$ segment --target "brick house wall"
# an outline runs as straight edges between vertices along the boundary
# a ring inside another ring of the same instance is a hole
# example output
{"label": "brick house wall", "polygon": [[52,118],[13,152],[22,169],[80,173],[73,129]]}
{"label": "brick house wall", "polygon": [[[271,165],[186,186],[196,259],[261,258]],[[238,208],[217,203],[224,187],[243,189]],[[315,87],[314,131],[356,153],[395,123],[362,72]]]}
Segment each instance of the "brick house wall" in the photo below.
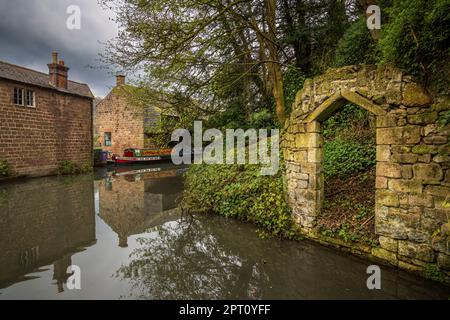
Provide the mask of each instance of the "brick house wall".
{"label": "brick house wall", "polygon": [[[123,155],[124,149],[131,148],[144,148],[144,117],[142,108],[129,103],[124,88],[116,87],[97,105],[95,122],[96,130],[98,134],[96,144],[102,147],[103,150],[110,151],[117,155]],[[111,133],[111,146],[105,145],[105,133]]]}
{"label": "brick house wall", "polygon": [[[161,113],[158,109],[152,106],[145,106],[136,101],[132,97],[132,91],[138,89],[134,87],[126,85],[122,76],[118,76],[116,86],[97,106],[94,124],[96,134],[94,144],[100,147],[104,150],[109,151],[117,155],[122,156],[125,149],[130,148],[156,148],[156,145],[151,138],[146,138],[145,130],[154,125],[160,120]],[[111,146],[105,144],[105,133],[111,133]]]}
{"label": "brick house wall", "polygon": [[[52,174],[56,172],[59,163],[64,160],[69,160],[81,164],[92,164],[92,99],[65,94],[50,90],[0,79],[0,158],[8,161],[16,175],[27,175],[36,176]],[[12,100],[14,88],[32,89],[35,93],[36,104],[35,108],[15,105]]]}

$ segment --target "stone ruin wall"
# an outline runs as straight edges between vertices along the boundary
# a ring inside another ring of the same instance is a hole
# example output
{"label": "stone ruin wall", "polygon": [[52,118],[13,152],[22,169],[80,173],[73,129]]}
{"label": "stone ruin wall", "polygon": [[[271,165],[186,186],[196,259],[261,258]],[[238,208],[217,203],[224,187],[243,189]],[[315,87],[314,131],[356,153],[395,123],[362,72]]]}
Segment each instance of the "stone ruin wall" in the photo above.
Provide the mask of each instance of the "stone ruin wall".
{"label": "stone ruin wall", "polygon": [[291,115],[284,128],[282,141],[286,170],[287,197],[297,223],[305,233],[313,234],[316,220],[322,209],[324,197],[323,154],[323,139],[320,124],[347,102],[357,104],[376,116],[376,186],[375,232],[379,237],[380,247],[371,249],[373,255],[405,269],[421,271],[429,264],[436,264],[450,276],[450,147],[449,140],[450,126],[442,127],[437,119],[450,109],[449,98],[433,101],[429,94],[409,76],[390,66],[379,67],[371,66],[350,66],[331,70],[325,74],[306,81],[302,90],[298,91]]}

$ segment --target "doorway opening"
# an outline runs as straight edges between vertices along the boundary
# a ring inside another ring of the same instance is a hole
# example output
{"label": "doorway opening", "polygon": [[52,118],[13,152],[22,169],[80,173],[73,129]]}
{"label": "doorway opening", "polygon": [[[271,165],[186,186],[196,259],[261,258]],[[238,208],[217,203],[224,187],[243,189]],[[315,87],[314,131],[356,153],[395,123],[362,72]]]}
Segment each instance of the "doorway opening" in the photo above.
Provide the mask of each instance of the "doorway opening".
{"label": "doorway opening", "polygon": [[348,103],[322,122],[322,132],[324,140],[324,161],[323,165],[324,171],[324,201],[317,225],[318,229],[323,235],[340,239],[346,242],[354,242],[372,245],[377,243],[378,238],[375,234],[375,199],[376,157],[376,125],[375,116],[366,110],[352,103]]}

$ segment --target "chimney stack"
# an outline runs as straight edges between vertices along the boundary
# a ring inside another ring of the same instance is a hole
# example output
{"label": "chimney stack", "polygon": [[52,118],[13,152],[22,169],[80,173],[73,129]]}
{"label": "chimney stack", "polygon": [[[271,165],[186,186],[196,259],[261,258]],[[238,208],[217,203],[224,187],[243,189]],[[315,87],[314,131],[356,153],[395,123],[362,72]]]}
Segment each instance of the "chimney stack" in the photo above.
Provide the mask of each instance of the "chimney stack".
{"label": "chimney stack", "polygon": [[116,85],[117,87],[125,85],[125,78],[126,78],[124,74],[122,73],[124,72],[117,72],[116,75]]}
{"label": "chimney stack", "polygon": [[52,63],[48,64],[50,80],[50,84],[57,88],[66,89],[67,89],[68,83],[68,72],[69,68],[65,66],[65,65],[64,61],[58,61],[58,54],[55,50],[53,53],[52,51]]}

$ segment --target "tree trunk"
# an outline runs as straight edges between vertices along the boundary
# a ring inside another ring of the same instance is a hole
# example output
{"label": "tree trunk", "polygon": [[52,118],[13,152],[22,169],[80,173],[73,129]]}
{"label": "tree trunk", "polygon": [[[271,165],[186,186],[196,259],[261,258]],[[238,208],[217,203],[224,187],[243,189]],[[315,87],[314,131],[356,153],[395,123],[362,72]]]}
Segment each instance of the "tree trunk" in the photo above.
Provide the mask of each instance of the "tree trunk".
{"label": "tree trunk", "polygon": [[278,48],[276,42],[276,0],[266,0],[267,19],[268,31],[268,36],[266,41],[268,46],[269,54],[269,61],[268,63],[270,71],[272,86],[272,90],[276,105],[276,112],[278,120],[281,126],[285,126],[284,125],[286,119],[285,110],[284,94],[283,85],[283,79],[281,70],[281,66],[279,62],[278,53]]}

